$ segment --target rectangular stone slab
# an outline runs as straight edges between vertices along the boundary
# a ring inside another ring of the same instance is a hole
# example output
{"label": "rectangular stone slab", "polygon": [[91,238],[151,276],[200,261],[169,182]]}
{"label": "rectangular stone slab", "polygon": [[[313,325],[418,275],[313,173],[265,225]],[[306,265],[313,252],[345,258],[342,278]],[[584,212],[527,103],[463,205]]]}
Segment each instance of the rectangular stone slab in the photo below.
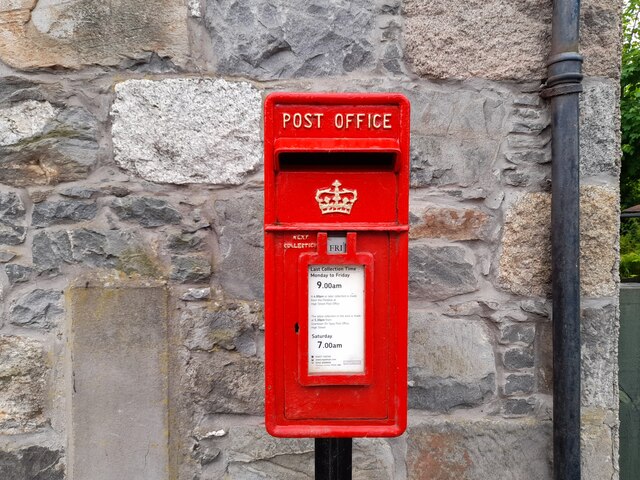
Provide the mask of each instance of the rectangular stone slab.
{"label": "rectangular stone slab", "polygon": [[113,287],[73,287],[68,290],[67,297],[70,325],[70,344],[73,379],[71,398],[72,432],[70,439],[70,455],[69,464],[74,480],[109,480],[118,479],[155,480],[168,478],[168,386],[167,293],[165,288],[156,286],[133,286],[124,284]]}

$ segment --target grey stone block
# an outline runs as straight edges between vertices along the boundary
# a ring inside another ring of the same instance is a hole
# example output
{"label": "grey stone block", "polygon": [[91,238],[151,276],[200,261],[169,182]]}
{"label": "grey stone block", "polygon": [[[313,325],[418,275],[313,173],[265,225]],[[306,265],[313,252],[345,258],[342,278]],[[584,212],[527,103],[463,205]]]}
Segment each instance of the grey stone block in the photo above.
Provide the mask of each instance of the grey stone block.
{"label": "grey stone block", "polygon": [[71,187],[64,190],[60,192],[60,195],[71,198],[83,199],[87,200],[93,198],[98,194],[99,190],[94,189],[92,188],[88,188],[76,186],[77,187]]}
{"label": "grey stone block", "polygon": [[520,416],[529,415],[533,413],[535,408],[535,403],[533,399],[515,398],[505,400],[503,407],[503,414],[510,416]]}
{"label": "grey stone block", "polygon": [[[210,352],[216,349],[235,351],[246,357],[256,356],[260,357],[262,346],[261,330],[263,326],[263,314],[261,304],[256,302],[224,302],[218,301],[212,304],[204,304],[200,306],[192,306],[184,311],[181,317],[181,326],[185,335],[184,340],[185,346],[193,351],[201,351]],[[209,293],[209,289],[201,289],[205,293]]]}
{"label": "grey stone block", "polygon": [[205,236],[202,234],[197,232],[195,233],[182,233],[170,235],[167,240],[167,248],[171,250],[172,252],[180,254],[188,253],[202,250],[206,247],[205,240]]}
{"label": "grey stone block", "polygon": [[409,407],[440,412],[445,412],[456,407],[475,407],[493,396],[496,388],[495,381],[496,374],[494,353],[489,337],[480,322],[455,319],[440,319],[431,315],[412,312],[411,317],[409,339]]}
{"label": "grey stone block", "polygon": [[222,2],[207,0],[205,10],[206,25],[211,35],[215,50],[220,53],[217,62],[217,71],[224,74],[267,80],[297,77],[315,77],[340,74],[361,70],[371,70],[375,65],[375,55],[372,36],[375,30],[376,6],[370,2],[359,0],[349,2],[335,1],[330,2],[295,0],[286,4],[266,1],[229,0]]}
{"label": "grey stone block", "polygon": [[4,130],[4,141],[0,143],[0,182],[17,187],[53,184],[86,178],[97,161],[98,144],[96,138],[96,130],[97,120],[85,110],[79,107],[57,107],[46,101],[26,100],[15,105],[0,109],[0,131],[8,125],[8,130]]}
{"label": "grey stone block", "polygon": [[253,193],[244,192],[240,196],[227,200],[218,200],[215,205],[216,214],[215,229],[219,239],[219,249],[220,255],[215,276],[222,286],[232,297],[251,300],[256,299],[262,299],[264,286],[263,257],[263,199],[261,193]]}
{"label": "grey stone block", "polygon": [[44,202],[35,204],[32,217],[32,226],[37,227],[43,227],[60,224],[90,220],[96,216],[98,210],[96,202],[88,203],[81,201],[67,200],[61,201]]}
{"label": "grey stone block", "polygon": [[313,441],[309,439],[276,439],[268,435],[264,429],[256,426],[237,426],[229,430],[227,455],[229,460],[228,475],[232,478],[237,480],[253,478],[280,478],[293,480],[302,479],[313,479]]}
{"label": "grey stone block", "polygon": [[25,207],[21,199],[16,193],[10,192],[0,192],[0,244],[11,245],[18,245],[24,242],[26,235]]}
{"label": "grey stone block", "polygon": [[30,328],[36,328],[49,329],[58,325],[64,312],[63,307],[62,292],[55,290],[36,289],[17,299],[11,306],[9,313],[10,322],[15,325]]}
{"label": "grey stone block", "polygon": [[494,183],[491,170],[500,142],[484,138],[470,138],[453,136],[416,136],[412,139],[411,168],[411,187],[423,187],[431,185],[466,187],[477,187],[488,191]]}
{"label": "grey stone block", "polygon": [[533,393],[535,386],[535,376],[526,374],[520,375],[511,374],[506,376],[506,382],[504,388],[504,392],[506,395],[521,394],[528,394]]}
{"label": "grey stone block", "polygon": [[468,383],[454,378],[424,377],[415,369],[409,368],[409,376],[412,385],[409,391],[409,398],[408,402],[409,408],[427,410],[434,412],[446,412],[455,408],[472,408],[482,404],[493,396],[495,388],[495,375],[491,374],[486,377],[480,379],[475,383]]}
{"label": "grey stone block", "polygon": [[28,446],[16,450],[0,451],[0,478],[8,480],[65,480],[65,475],[64,461],[61,451],[52,449],[42,446]]}
{"label": "grey stone block", "polygon": [[587,176],[596,176],[602,174],[616,177],[620,174],[621,158],[621,153],[619,145],[619,116],[618,107],[619,87],[618,82],[611,80],[597,80],[587,79],[584,83],[584,91],[581,96],[580,111],[580,166],[581,174]]}
{"label": "grey stone block", "polygon": [[264,362],[254,357],[247,357],[236,352],[214,351],[210,353],[193,352],[190,364],[188,368],[195,400],[207,414],[222,413],[260,415],[264,410]]}
{"label": "grey stone block", "polygon": [[409,253],[409,297],[418,300],[440,300],[478,290],[478,283],[474,273],[473,264],[465,259],[466,253],[465,248],[449,246],[438,247],[420,244],[410,246]]}
{"label": "grey stone block", "polygon": [[[312,480],[314,476],[314,466],[313,443],[308,439],[275,439],[267,435],[263,429],[252,426],[239,426],[230,429],[228,455],[229,462],[225,478],[236,480],[265,479],[300,480],[305,479]],[[392,447],[383,439],[366,438],[368,439],[353,439],[353,468],[352,472],[354,480],[393,480],[395,472]]]}
{"label": "grey stone block", "polygon": [[[421,480],[427,471],[430,478],[457,479],[526,480],[552,478],[551,457],[551,423],[529,419],[502,419],[494,418],[474,419],[454,418],[446,419],[433,417],[414,422],[409,428],[406,435],[407,441],[407,480]],[[513,452],[525,453],[516,456]]]}
{"label": "grey stone block", "polygon": [[56,232],[43,231],[35,234],[33,238],[32,250],[33,262],[36,269],[40,274],[46,272],[52,275],[59,274],[60,268],[65,264],[73,263],[73,258],[70,239],[67,231],[54,231]]}
{"label": "grey stone block", "polygon": [[116,198],[111,204],[111,208],[118,217],[122,220],[128,220],[135,221],[146,228],[151,228],[169,224],[176,224],[180,223],[181,217],[180,213],[172,206],[167,201],[151,197],[128,197],[122,198]]}
{"label": "grey stone block", "polygon": [[506,369],[515,370],[525,368],[534,368],[535,359],[533,351],[528,348],[510,348],[503,353],[503,363]]}
{"label": "grey stone block", "polygon": [[63,265],[80,264],[86,267],[115,268],[128,274],[137,273],[144,276],[157,278],[165,275],[165,269],[161,261],[157,258],[157,254],[147,247],[141,237],[135,231],[121,230],[109,230],[103,231],[82,228],[74,230],[65,230],[52,232],[48,231],[39,232],[34,235],[33,246],[33,260],[36,271],[40,274],[59,275]]}
{"label": "grey stone block", "polygon": [[500,343],[504,344],[517,343],[521,343],[527,345],[531,345],[535,338],[535,326],[528,324],[511,324],[509,325],[500,325]]}
{"label": "grey stone block", "polygon": [[170,279],[179,283],[198,283],[207,282],[211,275],[211,262],[208,257],[200,256],[175,256],[171,258],[172,267],[170,275]]}
{"label": "grey stone block", "polygon": [[30,280],[34,272],[33,268],[27,266],[16,264],[6,264],[4,268],[5,268],[5,272],[9,280],[10,284],[24,283]]}
{"label": "grey stone block", "polygon": [[613,305],[605,305],[600,307],[588,307],[583,309],[581,327],[581,338],[582,348],[581,352],[582,362],[581,374],[582,378],[582,406],[587,407],[599,407],[614,410],[618,407],[619,399],[617,384],[618,371],[617,356],[618,308]]}
{"label": "grey stone block", "polygon": [[[116,98],[111,111],[113,122],[112,129],[115,159],[118,165],[136,175],[152,182],[184,184],[197,183],[226,184],[241,184],[246,174],[259,168],[262,156],[261,130],[261,96],[259,91],[246,82],[231,82],[201,78],[178,78],[159,81],[131,80],[116,85]],[[233,25],[232,32],[236,32],[240,25]],[[237,15],[246,16],[248,12],[244,11]]]}
{"label": "grey stone block", "polygon": [[165,287],[139,282],[123,282],[110,278],[88,278],[78,280],[78,286],[71,287],[67,293],[71,326],[70,347],[73,351],[74,386],[70,393],[71,415],[69,438],[73,454],[69,461],[70,472],[76,480],[111,480],[115,478],[134,478],[142,480],[155,480],[169,477],[168,452],[168,385],[167,292]]}

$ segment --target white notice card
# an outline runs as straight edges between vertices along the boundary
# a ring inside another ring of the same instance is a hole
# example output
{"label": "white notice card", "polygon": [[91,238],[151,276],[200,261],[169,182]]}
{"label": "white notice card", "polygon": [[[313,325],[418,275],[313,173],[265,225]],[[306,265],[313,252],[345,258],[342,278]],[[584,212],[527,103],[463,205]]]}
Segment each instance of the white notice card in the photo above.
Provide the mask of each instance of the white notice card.
{"label": "white notice card", "polygon": [[308,373],[338,374],[345,373],[364,373],[364,265],[308,265],[308,323]]}

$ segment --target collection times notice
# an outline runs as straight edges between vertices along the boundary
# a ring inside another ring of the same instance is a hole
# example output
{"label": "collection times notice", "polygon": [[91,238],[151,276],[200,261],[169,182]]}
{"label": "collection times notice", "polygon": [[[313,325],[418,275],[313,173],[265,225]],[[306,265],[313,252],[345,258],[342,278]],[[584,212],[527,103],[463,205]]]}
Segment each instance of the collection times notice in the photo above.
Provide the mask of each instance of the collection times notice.
{"label": "collection times notice", "polygon": [[364,265],[309,265],[308,270],[308,336],[308,372],[330,374],[364,373]]}

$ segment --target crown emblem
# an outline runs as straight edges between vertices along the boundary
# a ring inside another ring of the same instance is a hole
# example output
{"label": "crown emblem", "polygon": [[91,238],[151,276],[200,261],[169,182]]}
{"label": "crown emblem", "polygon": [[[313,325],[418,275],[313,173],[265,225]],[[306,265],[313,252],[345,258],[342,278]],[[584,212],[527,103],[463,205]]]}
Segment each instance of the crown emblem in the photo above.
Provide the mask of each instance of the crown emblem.
{"label": "crown emblem", "polygon": [[315,198],[319,205],[322,214],[337,213],[350,214],[352,208],[357,199],[357,190],[345,189],[346,188],[340,189],[341,184],[337,179],[332,183],[333,189],[329,188],[318,189],[316,192]]}

